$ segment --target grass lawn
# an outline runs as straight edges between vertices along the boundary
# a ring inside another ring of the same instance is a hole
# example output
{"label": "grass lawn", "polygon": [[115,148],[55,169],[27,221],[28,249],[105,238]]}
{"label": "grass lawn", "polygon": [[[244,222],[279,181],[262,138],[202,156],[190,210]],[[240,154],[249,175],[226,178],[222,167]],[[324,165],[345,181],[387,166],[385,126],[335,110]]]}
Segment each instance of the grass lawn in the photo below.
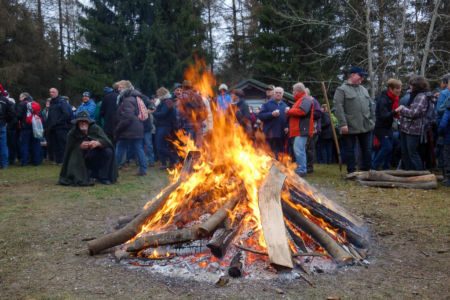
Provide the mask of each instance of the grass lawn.
{"label": "grass lawn", "polygon": [[[317,285],[315,289],[303,281],[250,282],[242,279],[232,281],[230,285],[219,289],[212,285],[153,276],[142,270],[130,270],[116,263],[109,253],[93,257],[74,254],[86,247],[85,238],[97,237],[113,228],[119,216],[135,213],[168,182],[166,171],[152,169],[146,177],[135,177],[136,167],[121,171],[118,183],[110,186],[98,185],[91,187],[67,187],[55,185],[59,172],[59,167],[46,164],[38,167],[12,167],[0,171],[0,299],[171,299],[175,298],[198,299],[214,298],[223,299],[272,299],[276,298],[297,299],[325,299],[332,296],[347,299],[450,299],[450,208],[450,188],[440,186],[437,190],[426,191],[418,190],[369,188],[340,180],[338,166],[315,165],[315,173],[306,179],[331,198],[336,200],[350,211],[360,216],[369,223],[372,236],[370,266],[341,269],[334,274],[313,275],[309,278]],[[277,294],[277,288],[283,290],[285,294]]]}

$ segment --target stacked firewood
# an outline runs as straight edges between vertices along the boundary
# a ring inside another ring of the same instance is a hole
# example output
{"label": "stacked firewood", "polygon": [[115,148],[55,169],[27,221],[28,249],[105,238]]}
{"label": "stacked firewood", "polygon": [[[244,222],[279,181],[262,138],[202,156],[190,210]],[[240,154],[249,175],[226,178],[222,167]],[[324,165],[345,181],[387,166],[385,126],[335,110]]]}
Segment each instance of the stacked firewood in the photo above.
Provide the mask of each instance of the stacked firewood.
{"label": "stacked firewood", "polygon": [[355,180],[358,185],[373,187],[394,188],[428,189],[437,189],[437,177],[428,171],[417,171],[395,170],[378,171],[372,170],[371,171],[361,172],[355,172],[347,175],[346,179]]}
{"label": "stacked firewood", "polygon": [[[213,200],[208,197],[197,197],[200,205],[172,218],[173,228],[162,232],[145,234],[136,238],[142,226],[152,218],[164,205],[169,196],[184,182],[193,171],[193,166],[199,158],[199,153],[189,152],[181,171],[180,179],[167,187],[139,214],[126,220],[118,230],[88,242],[88,252],[92,255],[112,247],[120,245],[119,255],[126,257],[135,256],[139,253],[166,245],[177,245],[193,243],[190,247],[195,250],[209,248],[214,256],[222,259],[230,247],[234,246],[238,250],[230,265],[230,276],[241,274],[241,250],[268,256],[270,264],[276,269],[292,269],[299,264],[298,256],[330,256],[337,264],[360,263],[365,257],[368,239],[363,233],[364,222],[357,217],[349,214],[306,182],[278,162],[274,162],[268,174],[259,189],[258,200],[262,229],[267,252],[258,251],[244,247],[242,244],[232,244],[238,239],[243,240],[242,228],[244,216],[234,209],[247,200],[247,191],[242,186],[231,193],[222,201],[220,206],[214,205],[211,211],[207,205]],[[321,252],[313,252],[306,246],[303,238],[307,236],[321,248]],[[201,220],[195,220],[190,217],[192,210],[203,210],[191,215],[202,216],[206,213],[207,217]],[[340,239],[326,231],[323,224],[344,238]],[[177,250],[166,252],[167,259],[177,254]],[[131,242],[123,244],[134,238]]]}

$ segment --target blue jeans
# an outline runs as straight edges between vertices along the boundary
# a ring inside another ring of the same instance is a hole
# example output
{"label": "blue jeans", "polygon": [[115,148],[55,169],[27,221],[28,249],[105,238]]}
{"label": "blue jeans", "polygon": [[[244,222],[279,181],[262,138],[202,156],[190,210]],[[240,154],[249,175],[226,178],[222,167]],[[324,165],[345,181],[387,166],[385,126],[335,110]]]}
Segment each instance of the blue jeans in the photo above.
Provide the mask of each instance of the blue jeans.
{"label": "blue jeans", "polygon": [[390,165],[392,157],[393,146],[393,142],[392,138],[387,136],[382,136],[384,137],[378,136],[380,137],[377,137],[380,143],[380,148],[375,157],[372,163],[372,169],[377,170],[380,165],[382,165],[382,169],[387,171],[390,167]]}
{"label": "blue jeans", "polygon": [[148,164],[151,166],[153,166],[155,162],[153,146],[152,138],[152,134],[151,131],[144,133],[144,140],[145,150],[148,160]]}
{"label": "blue jeans", "polygon": [[347,166],[347,172],[351,173],[356,171],[355,147],[358,140],[359,141],[360,159],[361,157],[360,168],[361,171],[368,171],[371,166],[371,146],[372,144],[370,140],[372,137],[371,131],[366,133],[354,134],[345,134],[341,136],[341,140],[342,144],[344,150],[343,155],[344,160]]}
{"label": "blue jeans", "polygon": [[116,146],[116,152],[117,164],[120,166],[123,160],[123,156],[127,151],[128,146],[131,146],[134,150],[134,151],[137,155],[139,162],[139,171],[146,174],[147,168],[146,160],[145,156],[143,144],[143,140],[141,139],[121,139],[123,140],[118,140]]}
{"label": "blue jeans", "polygon": [[420,136],[416,135],[410,135],[402,132],[400,136],[401,140],[401,149],[402,153],[401,157],[403,166],[405,170],[423,170],[423,163],[418,151],[420,140]]}
{"label": "blue jeans", "polygon": [[7,137],[7,131],[6,126],[0,126],[0,166],[3,167],[7,167],[8,165],[8,156]]}
{"label": "blue jeans", "polygon": [[298,136],[294,138],[293,148],[296,161],[297,167],[295,172],[301,174],[306,174],[307,172],[307,162],[306,149],[306,145],[308,138],[307,136]]}
{"label": "blue jeans", "polygon": [[34,137],[32,129],[21,129],[20,134],[19,142],[20,148],[21,162],[23,166],[27,165],[29,160],[29,155],[31,152],[31,157],[33,165],[40,165],[42,161],[42,148],[40,142],[40,140]]}
{"label": "blue jeans", "polygon": [[156,138],[155,136],[156,143],[156,147],[158,154],[158,156],[163,166],[165,166],[168,158],[169,160],[171,165],[175,164],[177,160],[177,159],[176,155],[172,152],[170,150],[168,146],[168,143],[167,138],[168,138],[171,131],[171,128],[167,126],[158,126],[156,129]]}

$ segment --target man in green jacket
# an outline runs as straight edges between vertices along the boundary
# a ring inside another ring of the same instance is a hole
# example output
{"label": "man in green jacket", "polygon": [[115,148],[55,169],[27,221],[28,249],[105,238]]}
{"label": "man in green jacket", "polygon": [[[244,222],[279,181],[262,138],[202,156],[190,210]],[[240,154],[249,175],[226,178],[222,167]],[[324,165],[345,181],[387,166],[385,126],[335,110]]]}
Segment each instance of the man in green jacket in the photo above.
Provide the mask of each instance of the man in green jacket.
{"label": "man in green jacket", "polygon": [[375,115],[374,106],[367,90],[361,84],[362,81],[368,74],[359,67],[355,66],[349,70],[349,77],[336,91],[334,97],[334,106],[336,109],[336,115],[341,133],[341,139],[343,147],[343,159],[347,166],[347,173],[355,172],[355,146],[357,141],[359,141],[360,149],[362,156],[362,162],[360,165],[360,170],[369,170],[371,165],[371,132],[374,128],[375,124]]}

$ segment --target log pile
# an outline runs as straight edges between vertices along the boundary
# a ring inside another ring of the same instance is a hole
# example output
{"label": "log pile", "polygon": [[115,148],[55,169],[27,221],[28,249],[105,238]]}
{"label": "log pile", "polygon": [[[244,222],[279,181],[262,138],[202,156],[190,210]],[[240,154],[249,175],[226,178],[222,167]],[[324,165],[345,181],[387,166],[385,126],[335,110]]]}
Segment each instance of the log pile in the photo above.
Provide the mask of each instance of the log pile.
{"label": "log pile", "polygon": [[347,179],[352,180],[356,180],[356,184],[364,186],[374,187],[391,188],[425,189],[437,189],[437,177],[428,171],[416,171],[394,170],[379,171],[371,170],[366,172],[355,172],[347,175]]}
{"label": "log pile", "polygon": [[121,224],[120,229],[89,242],[88,249],[91,256],[109,248],[120,246],[115,255],[118,259],[141,256],[145,253],[152,253],[152,249],[165,249],[163,253],[146,259],[169,259],[186,252],[176,248],[191,249],[209,249],[217,259],[223,259],[228,255],[230,276],[242,276],[245,258],[244,252],[267,257],[270,264],[275,270],[291,270],[297,265],[308,274],[311,272],[302,265],[300,258],[324,256],[340,265],[360,262],[366,257],[361,254],[367,251],[367,237],[364,233],[364,222],[358,218],[349,214],[302,179],[275,161],[258,190],[258,204],[261,228],[265,244],[263,249],[246,246],[242,242],[252,237],[253,231],[246,228],[245,217],[250,211],[241,210],[248,199],[247,190],[241,185],[219,199],[211,198],[218,193],[204,191],[198,196],[186,195],[186,202],[195,203],[189,206],[189,210],[161,218],[167,223],[162,231],[152,231],[142,234],[141,229],[165,204],[170,195],[178,189],[190,176],[199,157],[198,153],[190,152],[186,158],[179,179],[167,187],[147,205],[143,211],[137,215],[119,220]]}

